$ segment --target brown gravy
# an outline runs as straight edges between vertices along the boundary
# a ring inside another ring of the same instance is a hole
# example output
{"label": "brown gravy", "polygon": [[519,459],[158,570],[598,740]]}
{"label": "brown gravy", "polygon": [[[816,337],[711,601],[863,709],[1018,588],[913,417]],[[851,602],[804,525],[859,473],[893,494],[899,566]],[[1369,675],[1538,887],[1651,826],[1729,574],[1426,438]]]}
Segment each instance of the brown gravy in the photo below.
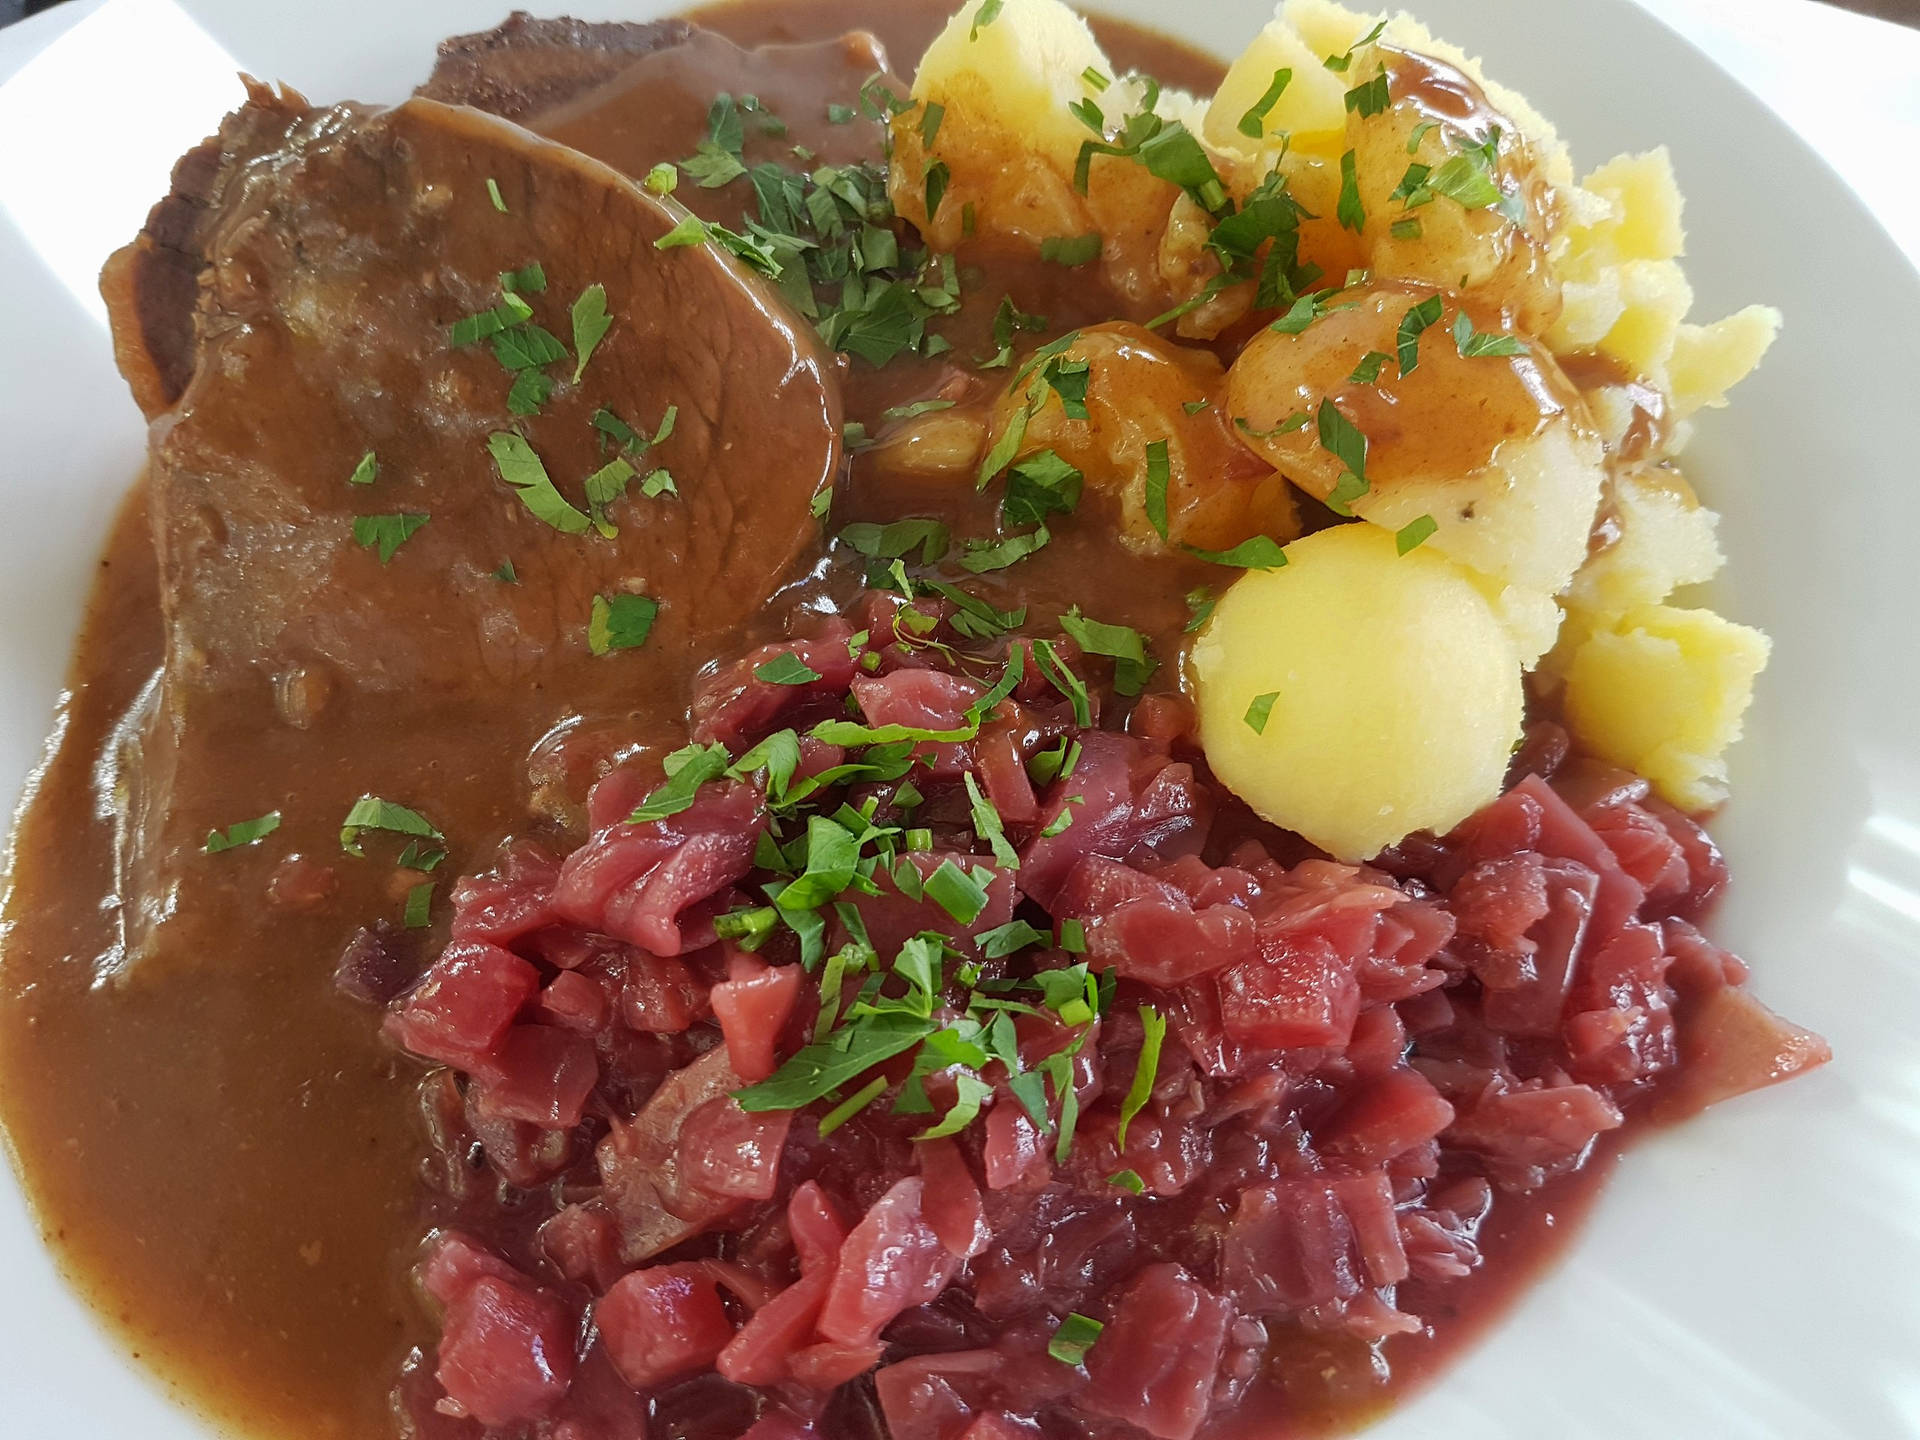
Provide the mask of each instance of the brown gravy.
{"label": "brown gravy", "polygon": [[[254,903],[227,906],[232,922],[188,971],[107,975],[114,949],[111,794],[101,794],[99,762],[161,658],[156,570],[143,490],[133,490],[101,563],[62,708],[65,727],[19,823],[0,977],[0,1101],[16,1165],[62,1269],[143,1364],[216,1427],[283,1440],[367,1440],[389,1433],[388,1388],[404,1354],[432,1332],[405,1279],[423,1224],[415,1172],[425,1147],[413,1097],[417,1070],[381,1039],[368,1011],[335,995],[330,977],[346,938],[371,915],[395,912],[387,871],[365,870],[309,905],[295,891],[338,857],[320,851],[304,872],[280,845],[237,854],[225,873]],[[453,872],[528,825],[528,754],[558,721],[579,739],[542,752],[570,790],[613,744],[679,741],[616,711],[577,715],[558,697],[535,694],[496,747],[477,754],[470,734],[400,732],[373,717],[315,749],[292,731],[261,732],[237,716],[227,734],[235,776],[268,774],[301,755],[303,803],[330,821],[362,791],[405,793],[454,837]],[[997,605],[1028,603],[1039,622],[1072,604],[1150,634],[1171,684],[1187,611],[1181,599],[1202,566],[1130,556],[1096,522],[1067,527],[1044,553],[978,587]],[[876,31],[897,71],[907,72],[949,9],[942,0],[748,0],[694,17],[744,44],[825,42],[858,25]],[[1439,1339],[1389,1345],[1399,1388],[1476,1331],[1569,1228],[1605,1167],[1595,1166],[1531,1208],[1515,1232],[1485,1237],[1491,1271],[1473,1285],[1473,1308],[1444,1320]],[[959,354],[982,354],[1001,294],[1048,315],[1055,331],[1105,315],[1102,303],[1056,269],[986,253],[968,256],[973,304],[945,329]],[[841,521],[938,511],[962,534],[991,534],[992,502],[926,483],[914,486],[855,462],[836,503]],[[1210,90],[1219,63],[1162,37],[1104,20],[1095,26],[1121,68],[1147,68],[1171,84]],[[857,368],[845,374],[847,415],[873,423],[883,407],[931,393],[949,374],[937,361]],[[1355,1423],[1384,1403],[1376,1386],[1347,1387],[1341,1357],[1309,1347],[1276,1363],[1329,1378],[1321,1402],[1291,1419],[1307,1428]],[[712,73],[695,70],[651,134],[627,133],[621,145],[666,160],[689,153],[702,130]],[[761,94],[805,96],[805,78],[789,72]],[[828,44],[830,80],[859,68]],[[808,579],[795,594],[825,597],[827,583]]]}

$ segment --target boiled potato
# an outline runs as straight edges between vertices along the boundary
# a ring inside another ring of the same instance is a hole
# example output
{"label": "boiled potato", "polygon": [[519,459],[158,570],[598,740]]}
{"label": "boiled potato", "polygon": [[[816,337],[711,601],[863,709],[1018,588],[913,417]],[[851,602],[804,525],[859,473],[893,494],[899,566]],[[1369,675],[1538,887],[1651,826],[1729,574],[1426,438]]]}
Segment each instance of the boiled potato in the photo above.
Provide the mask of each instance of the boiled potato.
{"label": "boiled potato", "polygon": [[1716,538],[1717,514],[1701,505],[1677,472],[1657,470],[1625,471],[1614,479],[1611,512],[1612,542],[1595,553],[1581,568],[1565,595],[1569,609],[1613,615],[1634,607],[1664,601],[1678,587],[1707,581],[1724,563]]}
{"label": "boiled potato", "polygon": [[[1427,547],[1400,556],[1393,536],[1368,524],[1348,524],[1319,532],[1287,546],[1288,564],[1279,570],[1247,573],[1226,592],[1191,652],[1189,678],[1198,708],[1202,744],[1214,773],[1260,815],[1344,860],[1365,860],[1416,829],[1448,830],[1497,795],[1524,717],[1520,659],[1481,589],[1459,567]],[[1249,719],[1268,707],[1260,728]]]}
{"label": "boiled potato", "polygon": [[1742,718],[1752,698],[1754,680],[1767,661],[1770,647],[1766,635],[1707,611],[1648,604],[1631,609],[1595,631],[1574,652],[1565,670],[1564,715],[1577,741],[1589,752],[1647,777],[1664,797],[1685,810],[1700,811],[1721,802],[1726,792],[1725,751],[1742,733]]}
{"label": "boiled potato", "polygon": [[[1013,423],[1024,426],[1015,461],[1049,449],[1083,474],[1087,494],[1108,494],[1117,504],[1119,538],[1133,550],[1152,554],[1185,546],[1224,551],[1260,534],[1285,542],[1301,530],[1293,491],[1271,466],[1241,447],[1219,401],[1224,376],[1218,359],[1209,351],[1173,344],[1136,325],[1118,322],[1085,327],[1059,354],[1062,364],[1086,364],[1085,419],[1070,418],[1060,397],[1034,377],[1014,377],[994,402],[991,437],[997,441]],[[1165,442],[1168,458],[1164,540],[1146,511],[1147,450],[1154,442]]]}
{"label": "boiled potato", "polygon": [[[1579,396],[1541,345],[1525,340],[1520,354],[1462,356],[1450,329],[1461,311],[1454,297],[1421,285],[1383,282],[1347,290],[1325,314],[1295,335],[1264,329],[1248,344],[1229,371],[1227,404],[1243,441],[1296,484],[1322,501],[1334,496],[1346,468],[1321,441],[1317,419],[1320,403],[1329,401],[1366,436],[1365,492],[1350,501],[1353,514],[1393,531],[1429,517],[1437,528],[1428,545],[1502,583],[1549,596],[1562,590],[1584,558],[1603,480],[1602,451]],[[1413,372],[1399,372],[1397,336],[1410,310],[1435,300],[1442,302],[1441,318],[1420,334]],[[1370,353],[1385,356],[1373,380],[1354,380],[1355,367]],[[1482,312],[1468,316],[1476,331],[1494,327]]]}

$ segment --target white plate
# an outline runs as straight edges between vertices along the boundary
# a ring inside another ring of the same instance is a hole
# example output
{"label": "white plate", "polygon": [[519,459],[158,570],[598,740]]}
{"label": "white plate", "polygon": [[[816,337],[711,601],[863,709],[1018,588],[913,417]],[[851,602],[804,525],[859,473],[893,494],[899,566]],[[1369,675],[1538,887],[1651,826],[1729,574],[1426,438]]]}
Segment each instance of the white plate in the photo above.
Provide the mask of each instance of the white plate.
{"label": "white plate", "polygon": [[[1764,106],[1627,0],[1419,0],[1419,13],[1553,116],[1581,162],[1667,142],[1688,198],[1689,272],[1708,318],[1757,299],[1784,309],[1787,330],[1760,372],[1702,424],[1687,469],[1726,518],[1726,609],[1774,634],[1775,656],[1733,767],[1736,799],[1717,828],[1736,877],[1714,931],[1753,962],[1762,997],[1832,1039],[1837,1060],[1817,1076],[1734,1103],[1632,1152],[1572,1255],[1466,1363],[1372,1434],[1396,1437],[1867,1440],[1920,1434],[1920,688],[1911,628],[1920,611],[1920,487],[1910,435],[1920,404],[1920,279],[1843,185]],[[497,22],[504,0],[342,0],[298,9],[238,0],[110,0],[91,15],[52,15],[0,38],[0,75],[41,35],[65,31],[0,90],[0,434],[6,438],[0,512],[0,788],[18,785],[41,750],[98,541],[142,454],[141,426],[112,365],[91,275],[162,190],[169,160],[209,129],[235,94],[233,68],[287,80],[317,97],[397,98],[426,71],[437,38]],[[0,1183],[0,1427],[8,1436],[188,1440],[203,1433],[107,1342],[58,1282],[11,1184]],[[1177,15],[1189,39],[1231,54],[1265,18],[1266,0],[1112,0],[1102,8],[1147,21]],[[608,8],[636,19],[670,7],[630,0]]]}

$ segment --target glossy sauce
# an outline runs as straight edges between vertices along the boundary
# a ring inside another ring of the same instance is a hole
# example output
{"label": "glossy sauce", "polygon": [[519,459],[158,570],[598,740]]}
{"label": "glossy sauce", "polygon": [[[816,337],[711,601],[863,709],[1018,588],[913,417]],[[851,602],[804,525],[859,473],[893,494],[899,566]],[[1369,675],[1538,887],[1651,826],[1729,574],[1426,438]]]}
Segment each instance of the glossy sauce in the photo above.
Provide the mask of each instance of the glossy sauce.
{"label": "glossy sauce", "polygon": [[[406,1278],[424,1224],[417,1170],[427,1150],[414,1098],[418,1069],[381,1040],[370,1011],[335,995],[330,978],[344,943],[370,916],[394,914],[409,878],[379,867],[342,865],[328,840],[346,804],[361,792],[404,794],[453,837],[446,874],[474,868],[510,833],[564,837],[561,820],[611,754],[680,741],[676,707],[532,691],[499,730],[474,734],[451,714],[428,726],[363,705],[336,727],[261,726],[251,712],[222,716],[213,732],[239,787],[273,776],[289,830],[274,843],[227,855],[190,953],[151,970],[125,966],[114,910],[114,773],[101,763],[161,659],[157,574],[144,493],[134,490],[103,558],[63,705],[59,743],[22,814],[0,971],[0,1101],[16,1161],[48,1241],[70,1279],[179,1400],[239,1434],[290,1440],[370,1440],[389,1433],[388,1390],[404,1355],[433,1331]],[[696,17],[740,42],[814,45],[740,75],[700,52],[649,61],[663,93],[617,93],[571,109],[542,128],[636,167],[691,152],[715,88],[757,93],[797,115],[851,102],[869,51],[838,36],[855,25],[875,30],[896,72],[907,72],[947,12],[938,2],[756,0]],[[1142,628],[1165,661],[1157,684],[1176,685],[1187,589],[1209,570],[1186,560],[1143,560],[1120,548],[1092,505],[1041,554],[978,585],[995,605],[1028,604],[1038,625],[1075,602],[1105,619]],[[1598,1163],[1496,1222],[1484,1241],[1489,1263],[1431,1339],[1387,1342],[1396,1390],[1444,1362],[1553,1249],[1606,1167]],[[960,356],[984,354],[1001,295],[1048,315],[1052,332],[1108,317],[1111,304],[1057,269],[983,248],[961,255],[969,304],[942,327]],[[1366,1419],[1387,1403],[1366,1358],[1300,1339],[1275,1354],[1293,1433]],[[993,500],[958,485],[903,480],[865,458],[842,481],[834,522],[939,512],[960,536],[992,534]],[[881,410],[965,379],[982,397],[998,380],[937,361],[873,368],[839,361],[847,414],[882,432]],[[1148,68],[1170,84],[1210,90],[1218,63],[1146,32],[1102,21],[1097,27],[1119,66]],[[809,553],[785,599],[844,603],[858,577],[815,570]],[[690,666],[650,674],[650,694],[684,696]],[[777,628],[778,603],[724,647]],[[854,137],[795,130],[824,154]],[[1411,1295],[1429,1315],[1453,1300]],[[236,799],[230,818],[259,813]],[[1239,1426],[1272,1434],[1248,1413]]]}

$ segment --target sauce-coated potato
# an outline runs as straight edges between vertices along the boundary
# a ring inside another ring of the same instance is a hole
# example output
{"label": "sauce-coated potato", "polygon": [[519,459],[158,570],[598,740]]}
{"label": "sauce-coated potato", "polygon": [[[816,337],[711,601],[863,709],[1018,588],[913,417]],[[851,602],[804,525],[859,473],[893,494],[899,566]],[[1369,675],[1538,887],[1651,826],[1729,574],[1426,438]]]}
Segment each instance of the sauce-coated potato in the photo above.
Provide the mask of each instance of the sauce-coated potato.
{"label": "sauce-coated potato", "polygon": [[[1458,566],[1429,548],[1398,555],[1393,536],[1369,524],[1348,524],[1319,532],[1288,546],[1289,565],[1276,571],[1248,573],[1225,593],[1190,656],[1190,679],[1197,699],[1203,747],[1215,774],[1258,813],[1344,860],[1366,859],[1418,828],[1446,831],[1497,795],[1524,716],[1520,660],[1507,633],[1480,589]],[[1249,722],[1265,696],[1272,696],[1262,729]]]}

